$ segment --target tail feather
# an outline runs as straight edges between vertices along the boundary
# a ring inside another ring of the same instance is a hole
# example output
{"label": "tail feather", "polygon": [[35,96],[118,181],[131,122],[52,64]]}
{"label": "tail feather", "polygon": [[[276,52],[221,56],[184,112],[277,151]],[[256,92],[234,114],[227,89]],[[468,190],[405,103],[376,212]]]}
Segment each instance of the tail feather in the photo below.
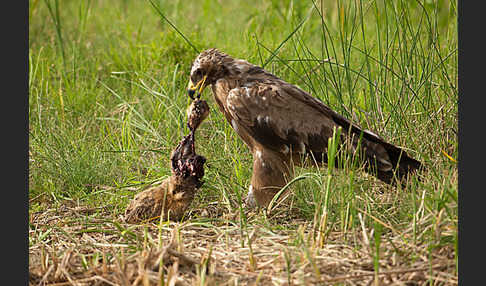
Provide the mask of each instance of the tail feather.
{"label": "tail feather", "polygon": [[367,130],[363,130],[354,124],[352,124],[349,120],[334,112],[332,113],[335,122],[342,126],[344,130],[348,130],[355,136],[352,136],[353,144],[356,148],[358,142],[358,138],[362,138],[361,146],[365,148],[366,166],[367,171],[386,183],[391,184],[395,184],[396,180],[393,178],[397,178],[401,182],[403,182],[409,174],[415,173],[419,170],[424,169],[423,164],[417,160],[409,156],[404,150],[399,147],[387,142],[382,138],[375,134]]}
{"label": "tail feather", "polygon": [[408,174],[412,174],[423,168],[422,163],[415,159],[410,157],[404,150],[398,147],[386,142],[382,145],[387,152],[393,167],[391,170],[384,171],[378,169],[376,173],[377,178],[389,184],[395,184],[394,176],[401,182],[405,180]]}
{"label": "tail feather", "polygon": [[362,138],[360,150],[364,150],[367,171],[371,173],[381,180],[389,184],[393,184],[397,181],[393,178],[395,177],[403,183],[407,175],[424,168],[419,161],[412,158],[402,149],[392,144],[387,142],[379,136],[367,130],[364,130],[346,118],[331,109],[315,98],[309,97],[308,105],[310,104],[327,116],[330,116],[337,126],[342,127],[343,132],[341,135],[343,140],[351,140],[351,145],[354,152],[360,142],[358,138]]}
{"label": "tail feather", "polygon": [[416,173],[419,169],[423,169],[422,163],[408,155],[404,150],[399,147],[385,141],[379,137],[367,131],[363,131],[363,144],[365,148],[366,166],[367,171],[374,175],[379,179],[389,184],[395,184],[396,180],[394,178],[398,179],[398,181],[403,182],[409,174]]}

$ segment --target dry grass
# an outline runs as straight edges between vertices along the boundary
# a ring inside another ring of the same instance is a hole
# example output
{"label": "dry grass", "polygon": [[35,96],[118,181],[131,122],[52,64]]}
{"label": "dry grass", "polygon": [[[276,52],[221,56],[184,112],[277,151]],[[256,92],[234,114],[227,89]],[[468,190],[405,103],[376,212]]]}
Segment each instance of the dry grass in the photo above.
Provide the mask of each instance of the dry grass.
{"label": "dry grass", "polygon": [[[448,245],[430,250],[423,244],[411,243],[412,227],[400,233],[383,227],[378,265],[375,269],[374,259],[376,251],[373,235],[373,230],[362,224],[362,232],[344,233],[330,230],[321,248],[310,222],[292,218],[287,214],[269,218],[272,225],[281,225],[283,230],[270,229],[257,224],[249,224],[247,228],[251,249],[245,234],[243,238],[240,226],[236,224],[238,213],[212,213],[211,207],[206,209],[206,214],[216,217],[209,221],[188,220],[180,223],[168,222],[139,225],[126,224],[109,212],[109,207],[92,209],[68,206],[57,209],[50,209],[44,212],[31,214],[29,261],[30,285],[299,285],[322,284],[367,285],[421,285],[430,282],[430,285],[458,285],[453,249]],[[248,212],[248,221],[252,222],[262,217]],[[360,219],[368,214],[362,212]]]}

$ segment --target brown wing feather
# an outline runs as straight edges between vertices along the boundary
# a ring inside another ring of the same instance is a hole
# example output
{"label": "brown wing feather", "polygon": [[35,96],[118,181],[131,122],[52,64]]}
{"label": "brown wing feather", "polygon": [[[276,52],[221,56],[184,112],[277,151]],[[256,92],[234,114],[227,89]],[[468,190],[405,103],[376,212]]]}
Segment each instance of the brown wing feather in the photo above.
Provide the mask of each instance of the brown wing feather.
{"label": "brown wing feather", "polygon": [[237,122],[239,128],[244,128],[257,142],[270,149],[277,151],[283,151],[292,148],[293,152],[305,153],[310,151],[323,153],[327,146],[327,140],[332,134],[332,127],[336,125],[331,117],[319,110],[314,108],[306,102],[291,95],[279,85],[271,83],[257,82],[231,90],[227,98],[227,104],[230,114]]}
{"label": "brown wing feather", "polygon": [[394,169],[399,161],[401,166],[403,168],[402,172],[405,173],[409,169],[413,170],[418,169],[422,166],[420,162],[408,156],[406,152],[400,148],[386,141],[379,136],[367,130],[364,130],[346,118],[331,109],[319,100],[311,96],[302,90],[290,84],[287,83],[282,85],[288,94],[305,102],[314,108],[317,109],[331,117],[334,122],[345,130],[351,130],[351,132],[357,135],[363,134],[363,138],[368,148],[374,149],[373,152],[382,154],[385,150]]}
{"label": "brown wing feather", "polygon": [[[257,81],[231,90],[226,101],[229,112],[239,127],[244,129],[249,134],[260,144],[272,150],[283,152],[290,149],[294,152],[303,153],[312,152],[316,160],[326,162],[327,141],[332,135],[333,127],[343,127],[342,140],[348,140],[350,150],[354,151],[357,146],[359,138],[362,134],[362,144],[365,156],[369,162],[376,167],[379,178],[387,182],[391,182],[393,175],[392,170],[396,168],[400,178],[411,170],[419,169],[421,163],[410,157],[400,148],[387,142],[369,131],[362,129],[334,111],[317,99],[295,86],[280,80],[279,79]],[[347,135],[352,135],[350,139]]]}

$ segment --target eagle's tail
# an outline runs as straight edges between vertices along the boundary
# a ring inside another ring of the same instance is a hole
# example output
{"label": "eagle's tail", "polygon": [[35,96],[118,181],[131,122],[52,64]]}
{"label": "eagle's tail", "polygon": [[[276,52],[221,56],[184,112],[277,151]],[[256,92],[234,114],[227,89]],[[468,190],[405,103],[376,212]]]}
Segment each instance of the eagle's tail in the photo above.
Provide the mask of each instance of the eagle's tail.
{"label": "eagle's tail", "polygon": [[[387,142],[379,136],[367,130],[364,130],[353,124],[347,119],[336,113],[331,111],[335,122],[339,125],[343,127],[343,131],[347,130],[346,134],[341,134],[343,140],[350,139],[354,150],[359,149],[364,152],[365,165],[366,171],[370,173],[386,183],[391,184],[395,184],[397,180],[403,184],[406,180],[407,176],[425,168],[422,163],[408,155],[405,150],[397,146]],[[359,144],[360,148],[357,148]]]}
{"label": "eagle's tail", "polygon": [[406,179],[409,174],[413,174],[420,170],[424,168],[421,162],[411,157],[402,149],[396,146],[389,143],[383,141],[380,145],[385,149],[388,156],[389,161],[391,164],[390,168],[379,168],[378,164],[375,164],[375,158],[366,160],[371,163],[367,165],[367,169],[377,176],[377,178],[386,183],[391,184],[395,184],[396,180],[394,178],[398,179],[399,182],[404,183]]}

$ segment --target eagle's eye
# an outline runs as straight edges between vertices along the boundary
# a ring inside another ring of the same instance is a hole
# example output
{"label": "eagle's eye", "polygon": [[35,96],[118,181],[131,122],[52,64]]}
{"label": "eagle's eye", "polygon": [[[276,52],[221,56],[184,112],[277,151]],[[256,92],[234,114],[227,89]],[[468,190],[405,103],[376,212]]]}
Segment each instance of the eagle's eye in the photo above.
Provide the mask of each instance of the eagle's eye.
{"label": "eagle's eye", "polygon": [[198,81],[202,78],[203,74],[202,76],[202,70],[199,68],[195,70],[191,77],[192,82],[195,83],[200,82]]}

